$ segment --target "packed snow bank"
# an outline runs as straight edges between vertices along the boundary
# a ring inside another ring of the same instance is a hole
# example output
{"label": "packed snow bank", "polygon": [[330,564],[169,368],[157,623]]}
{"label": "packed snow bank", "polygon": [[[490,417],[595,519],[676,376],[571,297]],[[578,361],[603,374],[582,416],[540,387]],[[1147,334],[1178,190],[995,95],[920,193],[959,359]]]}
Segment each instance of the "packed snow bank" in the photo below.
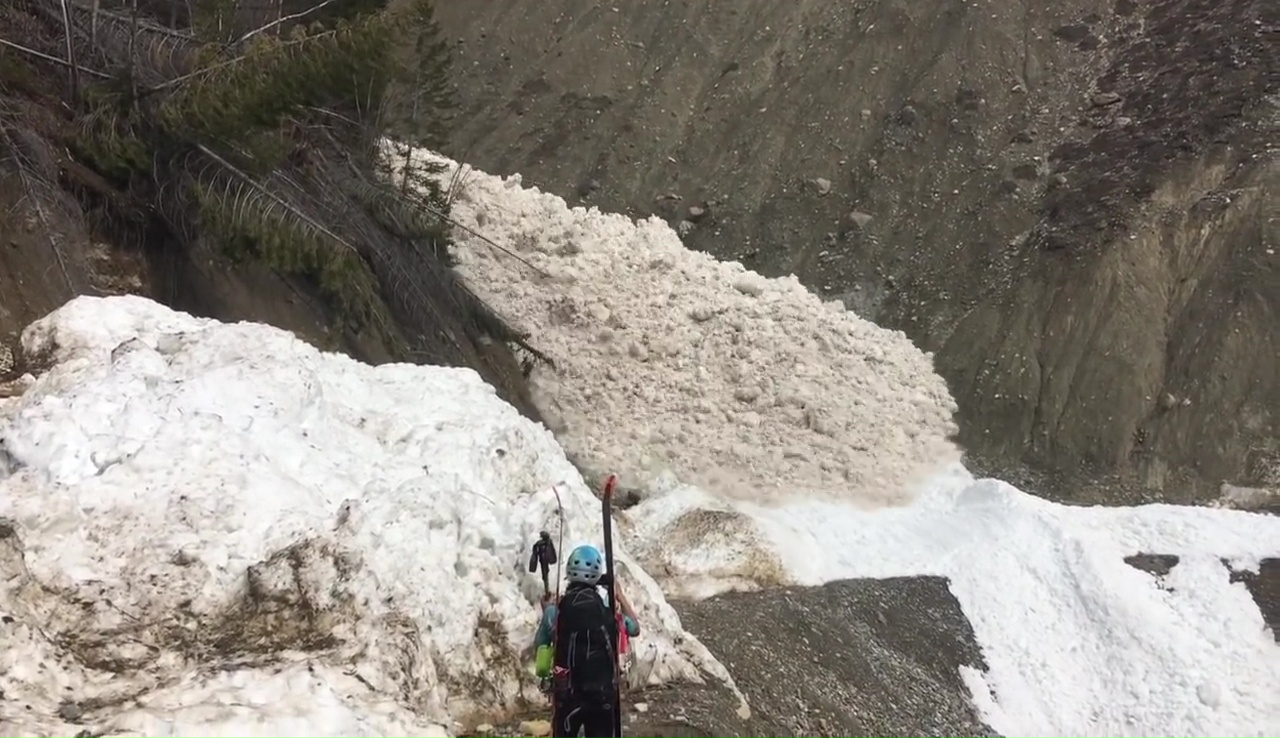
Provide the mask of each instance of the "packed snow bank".
{"label": "packed snow bank", "polygon": [[[588,464],[640,476],[626,481],[643,488],[666,472],[719,493],[750,498],[825,494],[869,505],[903,502],[910,481],[959,456],[951,442],[953,401],[927,356],[899,332],[886,330],[808,292],[795,278],[772,279],[685,248],[675,233],[657,217],[641,221],[592,209],[569,208],[560,197],[523,187],[519,175],[505,179],[471,170],[454,196],[452,214],[465,228],[456,233],[459,268],[474,289],[512,321],[528,330],[537,346],[553,357],[558,369],[539,369],[532,375],[535,397],[568,451]],[[456,168],[457,164],[420,151],[420,155]]]}
{"label": "packed snow bank", "polygon": [[[55,364],[21,397],[0,405],[0,435],[8,460],[0,485],[0,691],[0,733],[66,735],[82,730],[139,735],[448,735],[456,720],[510,708],[521,691],[536,696],[517,654],[531,642],[541,585],[524,567],[527,548],[541,528],[557,529],[555,484],[564,503],[565,545],[600,540],[599,506],[548,431],[522,418],[471,370],[399,365],[372,367],[312,348],[283,331],[255,324],[226,325],[177,313],[142,298],[78,298],[24,332],[25,350],[49,355]],[[634,671],[652,681],[726,674],[695,640],[686,635],[652,579],[632,564],[623,546],[619,573],[644,622]]]}
{"label": "packed snow bank", "polygon": [[[1223,558],[1236,569],[1257,571],[1260,559],[1280,555],[1280,518],[1244,512],[1160,505],[1126,508],[1060,506],[993,480],[975,480],[959,465],[929,482],[913,506],[867,512],[824,501],[793,502],[769,507],[709,498],[705,492],[685,488],[646,501],[626,512],[643,532],[639,541],[664,539],[662,550],[641,551],[676,581],[698,582],[707,594],[721,575],[732,585],[751,573],[741,561],[770,560],[769,577],[809,586],[846,578],[933,575],[947,576],[982,648],[990,671],[964,674],[985,721],[1003,735],[1036,736],[1197,735],[1268,736],[1280,735],[1280,650],[1244,584],[1231,582]],[[1161,580],[1125,564],[1124,557],[1138,553],[1175,554],[1181,561]],[[696,528],[709,509],[716,511],[719,538],[691,538],[674,534],[682,526]]]}

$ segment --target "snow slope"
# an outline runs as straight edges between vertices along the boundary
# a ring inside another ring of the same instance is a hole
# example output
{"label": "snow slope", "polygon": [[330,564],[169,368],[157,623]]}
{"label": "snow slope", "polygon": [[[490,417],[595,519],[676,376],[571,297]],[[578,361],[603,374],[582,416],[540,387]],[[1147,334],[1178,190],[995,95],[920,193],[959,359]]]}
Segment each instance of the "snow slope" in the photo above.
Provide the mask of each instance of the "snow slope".
{"label": "snow slope", "polygon": [[[842,578],[930,575],[946,576],[982,647],[990,671],[964,674],[986,722],[1005,736],[1190,735],[1272,736],[1280,734],[1280,650],[1244,584],[1231,582],[1223,558],[1238,570],[1257,570],[1260,558],[1280,555],[1280,518],[1236,511],[1157,505],[1133,508],[1069,507],[1042,500],[995,480],[975,480],[959,465],[931,479],[912,506],[868,511],[825,501],[792,502],[769,507],[730,500],[711,500],[706,492],[685,487],[647,500],[626,512],[636,523],[636,542],[663,540],[665,544],[637,550],[651,570],[661,570],[694,594],[705,594],[746,579],[748,574],[717,562],[771,558],[773,578],[810,586]],[[1139,553],[1175,554],[1181,561],[1161,581],[1124,563],[1124,557]],[[718,510],[718,545],[673,534],[706,515],[709,508]],[[682,562],[693,562],[693,571],[681,570]]]}
{"label": "snow slope", "polygon": [[[1280,652],[1243,584],[1230,584],[1223,557],[1239,569],[1280,553],[1280,518],[1219,510],[1156,505],[1137,508],[1074,508],[1055,505],[993,480],[974,480],[958,463],[947,441],[953,404],[927,358],[901,336],[824,305],[792,280],[770,280],[684,249],[675,234],[656,218],[641,222],[567,205],[560,198],[522,187],[518,176],[503,179],[472,170],[456,199],[454,213],[467,226],[551,275],[545,278],[469,231],[457,234],[460,269],[492,304],[533,333],[561,370],[536,374],[542,406],[562,417],[561,439],[588,464],[648,470],[651,495],[628,513],[624,531],[633,550],[672,595],[705,596],[723,589],[785,583],[816,584],[842,578],[936,574],[948,577],[986,655],[990,672],[964,675],[988,724],[1006,735],[1275,735],[1280,732]],[[1162,582],[1123,563],[1124,556],[1144,552],[1179,555],[1182,560]]]}
{"label": "snow slope", "polygon": [[[535,398],[569,452],[603,468],[624,470],[633,486],[643,488],[668,475],[739,498],[764,499],[822,494],[871,506],[903,502],[908,485],[943,459],[959,459],[951,441],[953,404],[944,381],[933,372],[931,359],[899,332],[886,330],[845,310],[839,302],[824,303],[794,279],[767,279],[740,266],[685,249],[676,234],[657,217],[638,222],[594,209],[568,208],[561,198],[522,186],[519,175],[504,179],[470,169],[453,202],[452,214],[465,228],[456,233],[459,270],[480,295],[532,335],[558,366],[533,372]],[[453,172],[459,165],[420,151],[420,156],[445,164]]]}
{"label": "snow slope", "polygon": [[[283,331],[255,324],[226,325],[173,312],[143,298],[79,298],[27,329],[24,348],[49,355],[55,363],[23,397],[0,404],[0,573],[0,734],[70,735],[84,728],[124,735],[448,735],[458,721],[511,708],[521,688],[519,651],[531,642],[541,585],[524,567],[528,546],[541,528],[557,530],[554,484],[564,502],[565,546],[600,539],[599,506],[549,432],[519,416],[470,370],[398,365],[372,367],[316,350]],[[636,644],[640,672],[653,681],[725,671],[687,634],[652,579],[631,563],[622,545],[620,574],[647,628]]]}

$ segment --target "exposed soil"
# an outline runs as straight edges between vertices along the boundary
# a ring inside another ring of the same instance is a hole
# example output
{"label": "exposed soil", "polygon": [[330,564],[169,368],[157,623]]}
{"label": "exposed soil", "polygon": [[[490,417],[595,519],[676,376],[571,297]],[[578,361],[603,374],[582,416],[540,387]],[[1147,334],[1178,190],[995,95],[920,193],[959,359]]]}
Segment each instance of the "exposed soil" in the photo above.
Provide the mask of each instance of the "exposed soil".
{"label": "exposed soil", "polygon": [[847,736],[852,735],[994,735],[978,718],[958,672],[961,666],[986,669],[971,628],[944,579],[935,576],[835,582],[818,588],[788,588],[748,594],[731,594],[679,607],[683,623],[722,660],[755,709],[751,735]]}
{"label": "exposed soil", "polygon": [[1220,485],[1280,487],[1280,251],[1276,228],[1279,57],[1266,51],[1280,8],[1264,0],[1074,0],[1015,4],[945,0],[829,0],[583,4],[565,0],[515,5],[497,0],[440,4],[439,19],[455,40],[463,113],[448,154],[494,173],[520,172],[532,183],[578,202],[641,215],[656,213],[686,232],[685,243],[773,275],[792,272],[812,288],[906,334],[931,352],[961,406],[962,441],[973,465],[1044,493],[1080,502],[1189,501],[1217,497]]}

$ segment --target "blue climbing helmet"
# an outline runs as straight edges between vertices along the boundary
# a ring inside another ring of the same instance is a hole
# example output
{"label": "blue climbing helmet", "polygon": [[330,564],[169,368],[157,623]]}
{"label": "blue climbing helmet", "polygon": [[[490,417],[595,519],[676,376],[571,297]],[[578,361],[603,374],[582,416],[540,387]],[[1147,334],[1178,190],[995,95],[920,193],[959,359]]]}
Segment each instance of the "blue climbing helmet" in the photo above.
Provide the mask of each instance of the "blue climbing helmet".
{"label": "blue climbing helmet", "polygon": [[596,584],[600,579],[604,571],[604,560],[599,550],[591,545],[585,544],[577,547],[571,552],[567,560],[566,567],[568,581],[575,583]]}

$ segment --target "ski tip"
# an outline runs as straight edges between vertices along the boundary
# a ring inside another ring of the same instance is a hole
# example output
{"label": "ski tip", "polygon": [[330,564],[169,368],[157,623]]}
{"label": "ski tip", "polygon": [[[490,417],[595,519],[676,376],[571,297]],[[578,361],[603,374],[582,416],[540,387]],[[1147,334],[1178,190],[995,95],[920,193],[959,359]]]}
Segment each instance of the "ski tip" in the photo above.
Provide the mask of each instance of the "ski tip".
{"label": "ski tip", "polygon": [[613,494],[618,482],[618,475],[610,473],[605,479],[603,487],[603,494],[607,497]]}

